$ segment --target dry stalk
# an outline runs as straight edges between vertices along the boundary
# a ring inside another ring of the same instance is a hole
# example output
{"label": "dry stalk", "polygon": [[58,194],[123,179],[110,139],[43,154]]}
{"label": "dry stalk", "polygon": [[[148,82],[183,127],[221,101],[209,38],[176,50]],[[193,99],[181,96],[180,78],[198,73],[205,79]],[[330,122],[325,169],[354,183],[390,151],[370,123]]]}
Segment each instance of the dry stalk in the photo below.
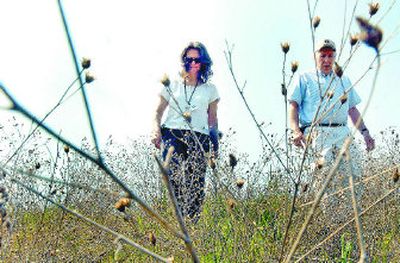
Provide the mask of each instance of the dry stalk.
{"label": "dry stalk", "polygon": [[193,262],[200,262],[195,250],[191,239],[184,222],[182,214],[180,209],[171,183],[169,179],[169,176],[167,168],[172,157],[174,151],[174,147],[170,147],[167,154],[166,161],[163,165],[159,159],[155,156],[154,156],[158,165],[165,183],[167,187],[170,199],[174,207],[175,214],[179,224],[182,232],[183,232],[184,237],[183,241],[184,241],[187,249],[191,255],[193,260]]}

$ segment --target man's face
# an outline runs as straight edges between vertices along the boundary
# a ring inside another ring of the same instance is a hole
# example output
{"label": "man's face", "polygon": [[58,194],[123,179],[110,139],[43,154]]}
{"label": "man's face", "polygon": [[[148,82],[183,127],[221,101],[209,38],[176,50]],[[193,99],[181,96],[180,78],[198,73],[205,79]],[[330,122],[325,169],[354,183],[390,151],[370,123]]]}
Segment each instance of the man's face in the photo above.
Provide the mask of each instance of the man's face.
{"label": "man's face", "polygon": [[322,49],[316,53],[317,65],[320,70],[325,74],[329,74],[332,70],[335,60],[336,52],[330,49]]}

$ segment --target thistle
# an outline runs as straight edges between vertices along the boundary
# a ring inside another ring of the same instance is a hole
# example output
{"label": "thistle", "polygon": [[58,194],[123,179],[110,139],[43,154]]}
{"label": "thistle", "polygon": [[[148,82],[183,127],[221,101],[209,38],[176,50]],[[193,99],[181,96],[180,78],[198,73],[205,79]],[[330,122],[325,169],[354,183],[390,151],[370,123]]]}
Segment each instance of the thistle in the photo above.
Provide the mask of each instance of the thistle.
{"label": "thistle", "polygon": [[81,63],[82,68],[85,69],[89,68],[91,65],[91,60],[88,58],[83,57]]}
{"label": "thistle", "polygon": [[293,74],[297,71],[299,65],[298,61],[292,61],[291,64],[291,70]]}
{"label": "thistle", "polygon": [[230,197],[227,201],[228,208],[232,210],[233,209],[234,209],[237,204],[235,200],[231,198]]}
{"label": "thistle", "polygon": [[285,85],[285,84],[282,83],[281,86],[281,92],[283,96],[286,96],[287,94],[287,89]]}
{"label": "thistle", "polygon": [[167,74],[164,74],[161,80],[160,81],[165,87],[169,87],[170,85],[170,80]]}
{"label": "thistle", "polygon": [[214,170],[215,170],[216,166],[214,158],[209,158],[208,161],[208,163],[211,169]]}
{"label": "thistle", "polygon": [[321,20],[319,16],[315,16],[313,19],[312,23],[314,30],[319,26]]}
{"label": "thistle", "polygon": [[150,232],[148,236],[150,243],[154,246],[156,245],[156,241],[157,241],[155,234],[152,232]]}
{"label": "thistle", "polygon": [[361,17],[357,17],[356,19],[358,23],[361,30],[360,36],[359,37],[363,42],[369,46],[374,48],[377,52],[380,42],[381,42],[383,37],[383,33],[381,29],[376,26],[370,24],[369,21]]}
{"label": "thistle", "polygon": [[330,90],[332,91],[330,91],[327,93],[327,97],[329,100],[333,98],[334,94],[334,91]]}
{"label": "thistle", "polygon": [[89,72],[87,71],[85,74],[85,81],[86,83],[90,83],[94,81],[95,79],[93,75]]}
{"label": "thistle", "polygon": [[286,55],[290,49],[290,44],[287,42],[282,42],[281,45],[282,50]]}
{"label": "thistle", "polygon": [[369,6],[369,11],[370,17],[371,17],[377,13],[379,9],[380,6],[378,2],[372,2],[368,4]]}
{"label": "thistle", "polygon": [[343,104],[346,103],[347,99],[348,99],[348,95],[346,91],[340,98],[340,102]]}
{"label": "thistle", "polygon": [[231,154],[229,154],[229,165],[233,171],[233,169],[234,169],[238,162],[238,161],[235,155]]}
{"label": "thistle", "polygon": [[245,180],[243,179],[238,179],[236,182],[237,187],[240,189],[242,188],[245,182]]}
{"label": "thistle", "polygon": [[358,42],[358,36],[356,35],[351,35],[350,38],[350,45],[353,46]]}
{"label": "thistle", "polygon": [[67,145],[64,145],[64,151],[67,155],[69,153],[70,149],[71,148]]}
{"label": "thistle", "polygon": [[339,64],[335,62],[334,71],[336,75],[340,78],[341,78],[343,74],[343,70],[341,66],[337,65]]}
{"label": "thistle", "polygon": [[316,164],[316,168],[320,170],[321,169],[322,169],[325,164],[325,159],[321,157],[322,158],[317,159],[316,163],[314,164]]}
{"label": "thistle", "polygon": [[400,173],[398,168],[397,167],[394,171],[393,176],[393,182],[396,183],[399,181],[400,177]]}
{"label": "thistle", "polygon": [[308,191],[308,184],[306,184],[308,183],[304,184],[302,188],[302,192],[304,193]]}
{"label": "thistle", "polygon": [[131,203],[131,200],[128,198],[124,197],[120,199],[119,199],[117,203],[115,204],[115,208],[121,212],[124,212],[126,207],[129,207]]}

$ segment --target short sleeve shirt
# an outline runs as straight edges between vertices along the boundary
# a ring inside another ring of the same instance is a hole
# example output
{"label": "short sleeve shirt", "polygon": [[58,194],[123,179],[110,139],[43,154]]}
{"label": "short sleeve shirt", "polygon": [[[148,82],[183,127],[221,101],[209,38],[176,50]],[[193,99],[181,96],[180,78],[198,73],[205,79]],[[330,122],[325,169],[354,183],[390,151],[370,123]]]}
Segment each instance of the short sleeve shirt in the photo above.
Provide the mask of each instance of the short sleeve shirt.
{"label": "short sleeve shirt", "polygon": [[[361,102],[361,100],[359,96],[352,86],[350,79],[346,76],[338,77],[333,73],[326,75],[318,71],[318,73],[314,72],[310,72],[301,74],[294,81],[294,87],[289,97],[289,101],[297,103],[299,108],[299,122],[301,126],[311,124],[321,102],[321,98],[326,92],[331,95],[323,98],[318,117],[325,115],[325,117],[319,122],[321,123],[330,124],[328,123],[347,124],[348,110]],[[347,99],[342,103],[339,99],[347,92]]]}
{"label": "short sleeve shirt", "polygon": [[209,104],[220,99],[216,86],[207,82],[197,86],[186,85],[186,89],[183,81],[172,81],[169,87],[163,87],[160,94],[163,98],[167,100],[169,105],[166,117],[162,126],[173,129],[189,130],[190,128],[185,119],[183,118],[182,113],[188,111],[191,113],[191,125],[195,131],[205,134],[209,134],[208,119],[208,110]]}

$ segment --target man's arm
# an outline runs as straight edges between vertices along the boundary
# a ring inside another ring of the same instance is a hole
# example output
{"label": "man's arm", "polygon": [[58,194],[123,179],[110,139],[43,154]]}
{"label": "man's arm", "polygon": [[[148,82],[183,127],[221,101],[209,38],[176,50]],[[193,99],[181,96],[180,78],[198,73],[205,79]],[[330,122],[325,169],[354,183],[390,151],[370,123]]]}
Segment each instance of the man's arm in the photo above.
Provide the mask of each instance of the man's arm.
{"label": "man's arm", "polygon": [[298,106],[297,102],[293,101],[291,101],[289,105],[289,123],[290,127],[293,132],[293,139],[294,145],[299,147],[302,146],[302,142],[305,143],[305,140],[302,131],[300,130],[299,123],[299,119]]}
{"label": "man's arm", "polygon": [[[357,128],[363,137],[366,145],[366,150],[369,151],[373,150],[375,147],[375,142],[374,140],[369,133],[369,131],[364,122],[359,111],[356,107],[353,107],[349,109],[348,114],[349,115],[352,122]],[[357,124],[358,120],[359,122],[357,127]]]}

